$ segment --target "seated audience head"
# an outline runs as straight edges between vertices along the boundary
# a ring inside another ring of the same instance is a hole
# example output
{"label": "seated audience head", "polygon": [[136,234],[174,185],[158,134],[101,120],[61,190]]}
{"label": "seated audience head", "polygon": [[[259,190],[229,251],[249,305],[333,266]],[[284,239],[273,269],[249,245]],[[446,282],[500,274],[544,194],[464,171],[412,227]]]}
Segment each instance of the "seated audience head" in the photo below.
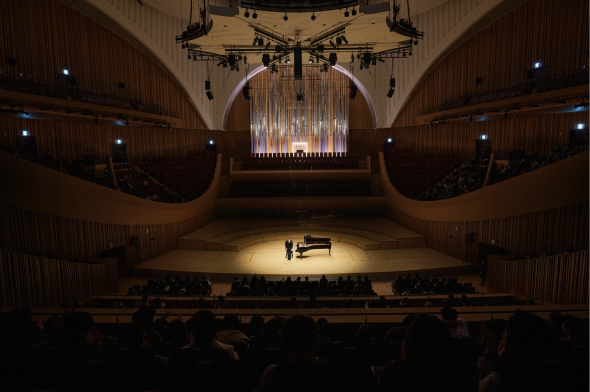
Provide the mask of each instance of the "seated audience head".
{"label": "seated audience head", "polygon": [[251,317],[250,324],[250,335],[253,336],[258,336],[262,334],[262,331],[264,327],[264,318],[259,315],[255,315]]}
{"label": "seated audience head", "polygon": [[373,326],[370,324],[362,324],[359,328],[356,341],[358,345],[369,345],[374,340],[375,336],[375,332]]}
{"label": "seated audience head", "polygon": [[508,320],[506,327],[504,353],[519,353],[531,355],[541,352],[544,346],[547,330],[546,325],[540,317],[531,313],[518,309]]}
{"label": "seated audience head", "polygon": [[285,320],[282,327],[282,332],[283,342],[290,359],[296,361],[308,360],[310,361],[314,359],[317,342],[317,327],[316,323],[310,316],[304,315],[294,315]]}
{"label": "seated audience head", "polygon": [[441,309],[441,316],[443,320],[444,321],[448,322],[457,321],[458,317],[458,312],[454,309],[449,307],[445,307]]}
{"label": "seated audience head", "polygon": [[93,317],[89,314],[85,312],[74,312],[69,315],[63,320],[60,335],[60,343],[64,346],[72,348],[79,348],[85,345],[88,334],[94,327],[93,321]]}
{"label": "seated audience head", "polygon": [[224,317],[223,323],[224,329],[229,330],[239,330],[241,324],[239,319],[237,315],[233,314],[229,314]]}
{"label": "seated audience head", "polygon": [[182,320],[176,319],[168,323],[167,332],[167,340],[174,343],[182,345],[186,344],[188,341],[188,332],[186,324]]}
{"label": "seated audience head", "polygon": [[411,362],[417,362],[441,359],[448,357],[452,342],[450,332],[444,323],[435,316],[423,314],[417,317],[410,326],[405,339],[403,350],[404,359]]}
{"label": "seated audience head", "polygon": [[562,328],[568,339],[571,339],[579,336],[584,330],[582,320],[578,317],[569,314],[564,316],[563,320],[563,324]]}
{"label": "seated audience head", "polygon": [[409,314],[404,318],[403,322],[404,328],[407,330],[415,319],[417,318],[417,314]]}
{"label": "seated audience head", "polygon": [[389,330],[384,340],[384,343],[390,343],[395,342],[402,343],[406,336],[406,329],[403,327],[396,327]]}
{"label": "seated audience head", "polygon": [[117,341],[120,346],[131,349],[136,349],[141,347],[144,342],[144,332],[140,324],[132,322],[128,322],[121,326],[119,333],[117,337]]}
{"label": "seated audience head", "polygon": [[190,319],[190,331],[193,336],[193,342],[196,347],[205,347],[213,340],[217,332],[217,321],[213,312],[206,310],[200,310]]}

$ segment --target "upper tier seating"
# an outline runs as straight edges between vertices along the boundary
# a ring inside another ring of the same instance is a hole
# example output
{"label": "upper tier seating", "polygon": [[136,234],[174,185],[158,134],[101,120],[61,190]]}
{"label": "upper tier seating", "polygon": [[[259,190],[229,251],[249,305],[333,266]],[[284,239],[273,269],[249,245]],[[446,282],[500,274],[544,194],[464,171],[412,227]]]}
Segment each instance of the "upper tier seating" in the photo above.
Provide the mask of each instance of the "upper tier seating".
{"label": "upper tier seating", "polygon": [[330,178],[303,178],[281,179],[248,179],[240,180],[236,179],[232,180],[229,197],[303,197],[354,196],[372,196],[371,184],[369,178],[358,178],[332,177]]}
{"label": "upper tier seating", "polygon": [[254,154],[250,156],[242,158],[242,170],[344,170],[359,169],[359,162],[357,154],[349,155],[345,153],[327,153],[319,155],[315,153],[305,153],[301,154],[285,153],[279,153],[275,154]]}
{"label": "upper tier seating", "polygon": [[386,148],[384,154],[385,163],[392,183],[399,192],[409,197],[415,197],[434,182],[442,178],[454,168],[462,163],[463,159],[461,154],[442,154],[438,153],[420,154],[407,151],[409,150],[394,148]]}
{"label": "upper tier seating", "polygon": [[189,151],[189,155],[179,156],[153,157],[143,158],[140,164],[141,168],[155,177],[162,183],[169,187],[182,196],[185,200],[192,200],[197,198],[203,194],[209,187],[213,179],[216,165],[216,155],[214,151]]}
{"label": "upper tier seating", "polygon": [[162,185],[157,183],[156,181],[147,174],[143,174],[136,168],[126,163],[113,163],[113,168],[118,185],[121,191],[151,200],[175,203],[181,202],[181,198],[164,189]]}
{"label": "upper tier seating", "polygon": [[[587,145],[574,144],[564,147],[556,146],[549,154],[526,154],[524,150],[518,149],[508,153],[509,165],[498,164],[494,161],[494,167],[489,180],[488,186],[546,166],[577,154],[587,150]],[[489,162],[487,159],[477,161],[473,161],[462,165],[436,184],[424,191],[417,199],[425,201],[441,200],[459,196],[476,190],[482,188]]]}

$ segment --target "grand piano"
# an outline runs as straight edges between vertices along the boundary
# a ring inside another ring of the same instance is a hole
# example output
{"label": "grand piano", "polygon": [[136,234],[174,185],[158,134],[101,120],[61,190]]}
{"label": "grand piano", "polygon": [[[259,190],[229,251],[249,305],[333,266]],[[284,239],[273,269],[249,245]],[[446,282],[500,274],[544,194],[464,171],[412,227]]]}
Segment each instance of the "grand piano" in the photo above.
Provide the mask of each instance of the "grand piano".
{"label": "grand piano", "polygon": [[331,256],[331,238],[315,238],[310,235],[304,234],[304,242],[299,242],[297,243],[295,251],[299,253],[301,258],[303,253],[311,250],[324,249],[328,249]]}

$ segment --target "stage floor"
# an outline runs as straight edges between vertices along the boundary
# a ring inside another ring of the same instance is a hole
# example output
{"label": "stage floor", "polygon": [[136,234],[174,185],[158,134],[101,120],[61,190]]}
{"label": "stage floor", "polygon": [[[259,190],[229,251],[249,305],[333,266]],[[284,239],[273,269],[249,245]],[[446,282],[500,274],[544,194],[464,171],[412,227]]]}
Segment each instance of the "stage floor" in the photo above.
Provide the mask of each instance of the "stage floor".
{"label": "stage floor", "polygon": [[191,274],[206,274],[212,277],[228,277],[258,274],[268,277],[299,276],[319,277],[323,274],[331,277],[352,274],[380,275],[384,278],[402,273],[427,272],[431,274],[465,273],[471,268],[471,264],[466,264],[461,260],[443,254],[426,247],[377,250],[364,250],[354,245],[343,242],[332,242],[331,256],[327,250],[317,250],[304,253],[302,258],[296,257],[289,261],[285,256],[284,239],[263,242],[248,246],[239,251],[222,251],[178,249],[134,267],[134,275],[157,276],[164,274],[184,275]]}

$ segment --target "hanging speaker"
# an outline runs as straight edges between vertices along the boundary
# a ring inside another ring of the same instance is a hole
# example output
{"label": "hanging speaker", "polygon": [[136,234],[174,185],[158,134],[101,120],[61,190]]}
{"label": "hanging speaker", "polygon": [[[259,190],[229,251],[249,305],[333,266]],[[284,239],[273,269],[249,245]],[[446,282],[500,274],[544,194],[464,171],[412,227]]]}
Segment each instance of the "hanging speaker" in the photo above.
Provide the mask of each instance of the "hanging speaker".
{"label": "hanging speaker", "polygon": [[210,80],[206,80],[205,83],[205,90],[209,91],[210,89],[211,91],[211,84]]}
{"label": "hanging speaker", "polygon": [[350,91],[349,95],[349,99],[354,99],[356,97],[357,91],[358,90],[357,86],[353,85],[354,86],[349,86]]}
{"label": "hanging speaker", "polygon": [[242,91],[243,93],[243,95],[246,100],[250,100],[251,98],[250,92],[249,92],[251,88],[249,87],[243,87]]}
{"label": "hanging speaker", "polygon": [[302,78],[302,48],[300,47],[295,47],[294,50],[294,76],[295,80],[301,80]]}

